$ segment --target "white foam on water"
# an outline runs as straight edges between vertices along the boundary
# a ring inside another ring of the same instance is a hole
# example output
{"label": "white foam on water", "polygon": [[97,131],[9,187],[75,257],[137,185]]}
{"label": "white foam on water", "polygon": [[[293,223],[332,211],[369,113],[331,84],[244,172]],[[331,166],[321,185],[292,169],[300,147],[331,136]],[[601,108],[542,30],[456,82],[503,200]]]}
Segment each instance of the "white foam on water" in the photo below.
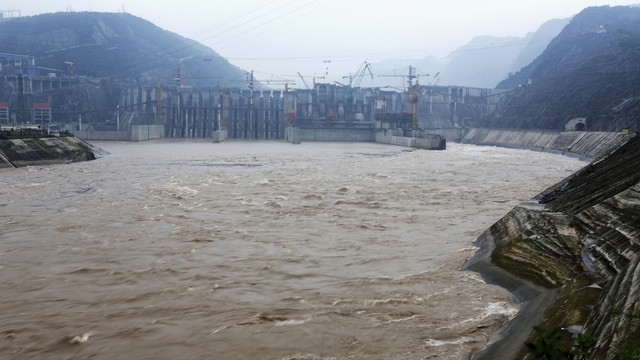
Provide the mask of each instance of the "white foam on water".
{"label": "white foam on water", "polygon": [[307,323],[313,319],[309,316],[308,318],[300,319],[293,319],[280,321],[276,321],[273,323],[277,326],[282,326],[301,325]]}
{"label": "white foam on water", "polygon": [[426,340],[425,343],[427,346],[434,347],[438,347],[448,345],[459,345],[473,340],[473,339],[466,337],[462,337],[456,340],[444,341],[439,340],[431,339]]}

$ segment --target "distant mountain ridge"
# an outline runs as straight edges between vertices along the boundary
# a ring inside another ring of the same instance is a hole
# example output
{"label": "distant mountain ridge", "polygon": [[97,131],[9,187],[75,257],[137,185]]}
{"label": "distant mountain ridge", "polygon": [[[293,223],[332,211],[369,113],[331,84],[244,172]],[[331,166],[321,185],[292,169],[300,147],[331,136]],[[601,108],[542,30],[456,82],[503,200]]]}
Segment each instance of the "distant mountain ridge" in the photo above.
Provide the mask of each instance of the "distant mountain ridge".
{"label": "distant mountain ridge", "polygon": [[438,81],[438,85],[452,85],[485,88],[493,88],[510,74],[519,70],[540,55],[551,41],[569,21],[569,19],[553,19],[542,24],[537,31],[529,33],[524,37],[511,37],[477,36],[463,46],[455,50],[445,57],[429,57],[421,59],[390,59],[372,64],[378,73],[386,74],[393,73],[395,69],[412,66],[423,72],[429,73],[432,78],[438,73],[438,79],[431,82]]}
{"label": "distant mountain ridge", "polygon": [[0,22],[0,53],[7,53],[34,56],[38,66],[61,69],[65,62],[73,62],[75,74],[94,77],[139,78],[159,79],[167,83],[172,81],[174,70],[180,68],[186,82],[204,86],[232,80],[244,80],[245,71],[231,64],[213,50],[197,42],[160,28],[148,21],[126,13],[62,12],[27,17],[15,18],[10,21]]}
{"label": "distant mountain ridge", "polygon": [[507,100],[501,110],[487,119],[483,127],[516,128],[563,129],[570,118],[583,117],[587,118],[586,128],[592,130],[618,130],[623,127],[638,129],[640,121],[638,99],[640,95],[640,8],[624,6],[611,7],[604,6],[587,8],[578,14],[549,45],[543,53],[530,64],[500,83],[497,87],[514,89],[512,96]]}

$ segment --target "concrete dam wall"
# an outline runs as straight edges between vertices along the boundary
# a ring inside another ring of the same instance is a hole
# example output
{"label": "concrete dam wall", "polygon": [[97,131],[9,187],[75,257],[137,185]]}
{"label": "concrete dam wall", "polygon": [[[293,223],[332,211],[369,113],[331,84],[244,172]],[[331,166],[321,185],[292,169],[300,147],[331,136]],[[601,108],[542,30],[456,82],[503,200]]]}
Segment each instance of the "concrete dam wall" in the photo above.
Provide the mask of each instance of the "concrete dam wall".
{"label": "concrete dam wall", "polygon": [[[188,86],[163,85],[134,82],[83,79],[64,82],[53,79],[48,81],[26,77],[22,80],[28,85],[26,92],[17,97],[17,78],[0,79],[0,90],[4,89],[7,95],[0,99],[0,115],[6,113],[18,116],[0,116],[0,125],[38,125],[47,130],[86,131],[90,136],[86,140],[102,140],[103,136],[120,139],[124,135],[107,133],[133,130],[132,126],[164,126],[163,137],[190,138],[216,138],[216,131],[226,131],[229,138],[257,139],[284,139],[284,130],[286,126],[348,128],[402,129],[406,130],[422,128],[462,128],[478,126],[486,116],[500,107],[505,96],[505,90],[447,86],[418,86],[415,94],[383,88],[362,88],[319,83],[307,89],[289,89],[283,90],[227,88],[223,87],[195,88]],[[42,117],[42,105],[49,111]]]}
{"label": "concrete dam wall", "polygon": [[358,129],[367,128],[383,129],[446,128],[473,126],[501,105],[505,90],[440,86],[420,87],[416,95],[417,103],[413,114],[413,96],[407,93],[378,88],[353,88],[329,84],[317,83],[313,88],[282,91],[264,90],[247,90],[216,88],[208,89],[184,89],[164,88],[160,94],[155,87],[140,86],[129,89],[122,98],[123,108],[145,113],[148,120],[165,126],[165,137],[210,137],[212,131],[227,130],[229,138],[264,139],[284,139],[285,127]]}

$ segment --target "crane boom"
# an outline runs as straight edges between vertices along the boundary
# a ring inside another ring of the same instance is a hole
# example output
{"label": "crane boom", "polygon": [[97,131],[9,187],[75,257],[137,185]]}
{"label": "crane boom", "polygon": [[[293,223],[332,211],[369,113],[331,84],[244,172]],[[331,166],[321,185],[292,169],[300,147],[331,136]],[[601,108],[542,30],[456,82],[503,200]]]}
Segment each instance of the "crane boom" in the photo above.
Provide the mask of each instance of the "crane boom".
{"label": "crane boom", "polygon": [[362,79],[367,71],[371,77],[372,80],[374,78],[373,73],[371,69],[370,63],[366,62],[365,60],[356,74],[355,77],[355,83],[352,87],[359,87],[360,83],[361,83]]}
{"label": "crane boom", "polygon": [[311,90],[311,89],[300,72],[297,72],[297,73],[305,86],[308,89],[306,90]]}
{"label": "crane boom", "polygon": [[364,61],[354,75],[344,76],[342,77],[345,78],[349,78],[349,82],[348,87],[352,88],[359,87],[360,84],[366,72],[368,72],[372,79],[373,79],[373,73],[371,69],[371,64],[366,61]]}

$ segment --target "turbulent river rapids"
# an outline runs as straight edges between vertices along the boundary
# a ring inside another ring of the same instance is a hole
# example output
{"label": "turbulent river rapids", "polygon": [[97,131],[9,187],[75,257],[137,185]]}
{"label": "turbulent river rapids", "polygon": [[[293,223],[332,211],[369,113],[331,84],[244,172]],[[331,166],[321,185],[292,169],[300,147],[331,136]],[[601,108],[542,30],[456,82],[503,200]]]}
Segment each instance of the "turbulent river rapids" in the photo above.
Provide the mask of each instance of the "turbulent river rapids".
{"label": "turbulent river rapids", "polygon": [[94,142],[112,155],[90,162],[0,170],[0,359],[467,359],[495,339],[498,329],[518,311],[507,291],[484,283],[478,274],[459,269],[474,253],[473,240],[518,203],[530,198],[586,164],[576,159],[534,151],[472,146],[449,143],[446,151],[428,151],[368,143],[302,143],[229,141],[222,143],[159,140],[147,142]]}

